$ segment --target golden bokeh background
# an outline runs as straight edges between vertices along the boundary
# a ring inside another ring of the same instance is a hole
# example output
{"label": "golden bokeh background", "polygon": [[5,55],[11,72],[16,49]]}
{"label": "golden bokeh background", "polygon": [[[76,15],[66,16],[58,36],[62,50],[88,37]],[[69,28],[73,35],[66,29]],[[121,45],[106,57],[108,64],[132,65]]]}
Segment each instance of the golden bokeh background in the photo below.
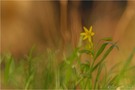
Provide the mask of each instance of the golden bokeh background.
{"label": "golden bokeh background", "polygon": [[[62,50],[62,52],[66,52],[66,47],[71,45],[72,49],[76,47],[79,40],[80,34],[83,30],[83,26],[86,26],[88,29],[91,25],[93,26],[93,30],[95,33],[94,39],[94,43],[95,43],[100,39],[106,37],[112,37],[114,41],[118,41],[118,45],[120,49],[119,51],[115,50],[112,53],[108,58],[111,59],[122,60],[128,57],[128,56],[135,47],[135,1],[129,1],[131,0],[123,1],[112,1],[114,0],[106,1],[80,1],[82,0],[74,1],[61,0],[57,1],[29,1],[25,0],[19,1],[5,1],[3,0],[1,3],[1,46],[0,53],[5,53],[10,52],[17,58],[22,56],[27,53],[28,53],[29,49],[34,45],[36,45],[37,49],[36,53],[41,53],[47,49],[48,48],[52,48],[56,50]],[[135,57],[134,60],[135,62]]]}

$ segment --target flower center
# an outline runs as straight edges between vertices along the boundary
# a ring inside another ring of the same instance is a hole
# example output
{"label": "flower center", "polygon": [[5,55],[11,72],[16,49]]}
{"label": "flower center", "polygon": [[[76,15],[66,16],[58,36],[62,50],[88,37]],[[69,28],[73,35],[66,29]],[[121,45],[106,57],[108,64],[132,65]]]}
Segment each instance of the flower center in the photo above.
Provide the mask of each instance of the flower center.
{"label": "flower center", "polygon": [[87,36],[91,36],[91,33],[87,32],[86,34]]}

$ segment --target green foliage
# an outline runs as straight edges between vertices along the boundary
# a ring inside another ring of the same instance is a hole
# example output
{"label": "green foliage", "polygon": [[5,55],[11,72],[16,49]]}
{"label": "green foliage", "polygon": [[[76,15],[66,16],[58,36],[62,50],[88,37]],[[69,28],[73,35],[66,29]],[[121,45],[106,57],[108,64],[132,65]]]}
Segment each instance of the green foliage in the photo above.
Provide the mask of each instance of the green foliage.
{"label": "green foliage", "polygon": [[[116,44],[117,43],[113,43],[111,38],[103,38],[104,42],[102,43],[98,49],[84,49],[81,47],[76,48],[67,58],[66,55],[62,55],[63,59],[60,63],[59,61],[61,60],[57,60],[57,53],[54,51],[48,49],[47,54],[45,55],[37,56],[33,56],[34,48],[33,46],[27,57],[23,58],[18,62],[16,62],[14,58],[10,54],[4,55],[1,56],[0,64],[3,65],[4,63],[4,68],[1,69],[4,78],[1,80],[3,80],[2,85],[5,85],[5,89],[9,84],[12,88],[21,89],[26,89],[24,90],[33,89],[62,89],[66,90],[71,89],[107,89],[107,90],[120,88],[124,89],[135,86],[135,82],[134,73],[135,67],[130,64],[133,58],[135,52],[135,48],[133,51],[130,55],[128,59],[123,63],[122,62],[116,63],[109,71],[106,64],[106,59],[107,57],[112,51],[115,47],[118,48]],[[86,60],[81,60],[81,55],[86,54],[90,56],[91,57]],[[118,69],[119,66],[119,71]]]}
{"label": "green foliage", "polygon": [[6,63],[5,68],[4,75],[5,83],[8,83],[12,77],[12,76],[14,73],[15,66],[14,63],[14,59],[13,58],[10,54],[5,57],[6,59],[6,61],[7,65]]}

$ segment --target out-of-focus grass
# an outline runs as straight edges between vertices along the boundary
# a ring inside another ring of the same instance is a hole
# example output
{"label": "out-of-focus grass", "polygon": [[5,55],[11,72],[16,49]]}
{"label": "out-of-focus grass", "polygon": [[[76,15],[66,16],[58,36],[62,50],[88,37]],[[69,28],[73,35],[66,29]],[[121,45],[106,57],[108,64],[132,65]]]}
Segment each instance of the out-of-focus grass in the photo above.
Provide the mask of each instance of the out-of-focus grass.
{"label": "out-of-focus grass", "polygon": [[[105,38],[103,43],[100,46],[100,48],[93,50],[82,49],[81,47],[74,49],[72,53],[68,56],[64,55],[62,55],[63,59],[60,63],[58,63],[57,54],[55,51],[48,49],[46,53],[42,55],[34,56],[33,51],[34,53],[34,48],[32,48],[27,56],[18,61],[13,58],[11,54],[7,54],[1,55],[1,62],[0,60],[1,68],[1,80],[2,88],[5,89],[7,88],[12,89],[10,88],[19,89],[26,89],[24,90],[33,89],[84,89],[109,89],[107,90],[114,89],[119,89],[123,90],[125,89],[129,89],[133,90],[135,86],[135,80],[134,76],[135,66],[130,65],[130,64],[135,52],[135,48],[131,53],[127,59],[124,62],[116,63],[109,71],[106,64],[106,57],[111,53],[112,49],[117,48],[117,47],[116,43],[113,43],[110,38]],[[85,62],[82,62],[81,57],[82,54],[86,54],[91,55],[93,56]],[[101,56],[101,58],[98,57]]]}

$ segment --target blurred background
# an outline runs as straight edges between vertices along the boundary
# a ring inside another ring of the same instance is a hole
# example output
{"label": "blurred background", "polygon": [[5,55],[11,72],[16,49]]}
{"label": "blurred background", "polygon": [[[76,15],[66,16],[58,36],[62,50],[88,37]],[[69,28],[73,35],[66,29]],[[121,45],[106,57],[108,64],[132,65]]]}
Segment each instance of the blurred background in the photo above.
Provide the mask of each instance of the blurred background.
{"label": "blurred background", "polygon": [[107,37],[112,37],[114,41],[118,41],[118,45],[120,48],[119,52],[114,50],[114,53],[107,58],[114,59],[114,57],[117,61],[119,59],[121,60],[126,58],[135,46],[135,1],[126,0],[124,1],[112,1],[114,0],[106,1],[85,1],[81,0],[75,1],[62,0],[56,1],[50,0],[52,1],[33,1],[29,0],[15,1],[6,1],[2,0],[1,3],[1,38],[0,36],[1,41],[1,45],[0,52],[1,54],[9,52],[13,54],[14,57],[19,58],[25,55],[33,45],[35,45],[37,49],[36,48],[36,53],[41,53],[47,49],[47,48],[51,48],[55,50],[59,50],[62,52],[67,52],[66,47],[72,47],[72,49],[76,47],[77,47],[78,42],[79,40],[80,34],[83,30],[83,26],[86,26],[88,29],[91,25],[93,26],[93,30],[95,33],[94,39],[94,43],[95,43],[102,38]]}

